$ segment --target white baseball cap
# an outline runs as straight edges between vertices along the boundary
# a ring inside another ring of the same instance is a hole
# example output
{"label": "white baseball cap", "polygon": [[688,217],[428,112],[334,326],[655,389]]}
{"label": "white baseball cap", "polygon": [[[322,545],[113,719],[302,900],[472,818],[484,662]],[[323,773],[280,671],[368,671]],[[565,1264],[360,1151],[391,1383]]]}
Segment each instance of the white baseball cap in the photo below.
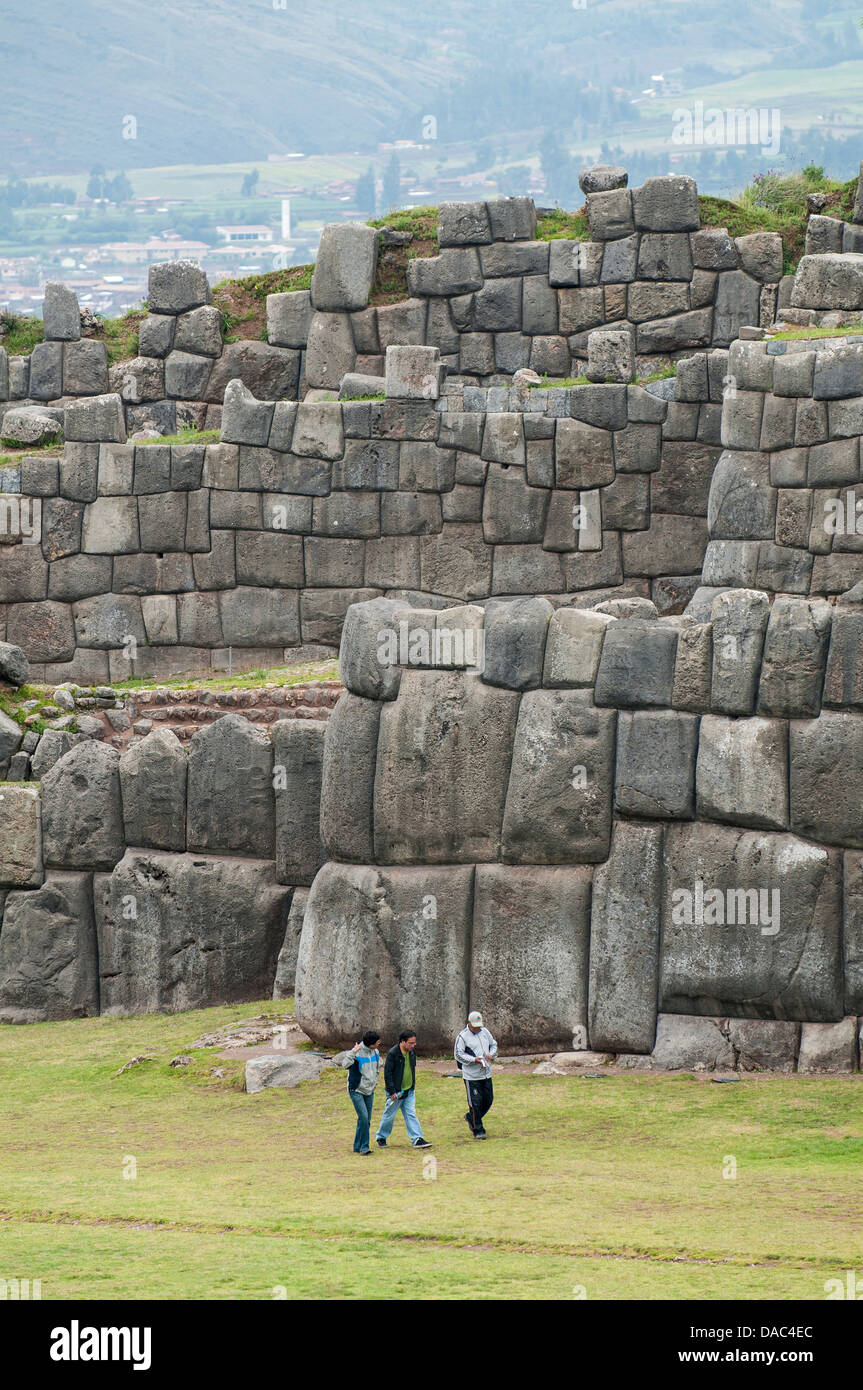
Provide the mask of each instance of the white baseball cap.
{"label": "white baseball cap", "polygon": [[482,1026],[483,1022],[482,1014],[478,1011],[473,1011],[469,1014],[468,1021],[469,1024],[477,1027]]}

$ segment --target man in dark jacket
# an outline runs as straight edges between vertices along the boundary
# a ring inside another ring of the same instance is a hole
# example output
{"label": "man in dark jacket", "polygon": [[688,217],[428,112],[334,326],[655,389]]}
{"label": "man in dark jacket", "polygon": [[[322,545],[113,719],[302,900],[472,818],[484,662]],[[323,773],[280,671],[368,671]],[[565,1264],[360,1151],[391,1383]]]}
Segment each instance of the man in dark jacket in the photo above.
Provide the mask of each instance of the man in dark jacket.
{"label": "man in dark jacket", "polygon": [[424,1139],[421,1126],[416,1114],[415,1096],[416,1076],[416,1036],[413,1030],[407,1029],[401,1033],[398,1043],[387,1053],[384,1074],[387,1099],[376,1136],[378,1148],[386,1148],[396,1114],[401,1109],[412,1146],[419,1149],[431,1148],[431,1144]]}

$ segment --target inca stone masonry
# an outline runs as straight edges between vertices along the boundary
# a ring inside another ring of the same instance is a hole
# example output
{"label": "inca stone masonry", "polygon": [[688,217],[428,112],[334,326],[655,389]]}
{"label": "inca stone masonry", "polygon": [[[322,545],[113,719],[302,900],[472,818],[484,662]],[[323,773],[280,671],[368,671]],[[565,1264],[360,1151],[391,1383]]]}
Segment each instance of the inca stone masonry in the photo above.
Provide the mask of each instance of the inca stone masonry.
{"label": "inca stone masonry", "polygon": [[[139,358],[111,370],[76,333],[78,305],[58,286],[46,300],[46,342],[28,359],[0,359],[1,429],[62,428],[63,455],[26,458],[5,496],[39,512],[39,535],[7,534],[0,563],[0,667],[20,683],[22,649],[33,681],[95,688],[129,678],[247,668],[339,650],[344,691],[328,719],[283,718],[265,728],[231,712],[182,742],[159,728],[119,748],[73,731],[38,754],[14,721],[0,720],[0,799],[0,1017],[7,1022],[180,1008],[296,992],[298,1021],[315,1040],[339,1047],[371,1022],[389,1036],[408,1017],[429,1048],[444,1047],[469,1005],[487,1010],[506,1049],[592,1048],[630,1066],[852,1070],[858,1066],[863,995],[863,488],[863,206],[852,224],[813,215],[796,275],[784,275],[780,238],[699,228],[695,184],[678,175],[629,190],[622,170],[585,173],[590,241],[538,241],[530,199],[441,207],[439,256],[409,263],[410,300],[369,309],[379,234],[358,225],[326,229],[311,291],[270,297],[268,343],[223,345],[205,279],[194,265],[154,266]],[[221,428],[219,444],[171,447],[158,438],[184,424]],[[649,380],[657,356],[677,359],[676,376]]]}

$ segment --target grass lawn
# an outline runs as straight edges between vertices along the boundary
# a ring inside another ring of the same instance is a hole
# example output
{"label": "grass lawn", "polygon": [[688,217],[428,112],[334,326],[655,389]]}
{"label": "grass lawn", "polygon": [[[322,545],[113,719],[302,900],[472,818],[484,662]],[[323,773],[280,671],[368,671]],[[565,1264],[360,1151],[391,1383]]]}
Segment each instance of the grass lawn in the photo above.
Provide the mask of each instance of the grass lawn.
{"label": "grass lawn", "polygon": [[[755,1078],[718,1086],[705,1077],[625,1075],[601,1079],[498,1074],[487,1143],[475,1144],[464,1125],[462,1084],[421,1068],[417,1110],[434,1147],[428,1155],[409,1149],[402,1126],[387,1149],[362,1160],[351,1153],[354,1118],[342,1072],[325,1072],[320,1082],[248,1096],[242,1090],[243,1065],[190,1045],[210,1029],[287,1006],[268,1002],[181,1014],[0,1028],[0,1212],[3,1277],[41,1279],[43,1298],[271,1299],[363,1297],[464,1298],[572,1299],[580,1289],[588,1299],[824,1298],[824,1282],[863,1265],[859,1192],[863,1139],[860,1079]],[[737,1179],[722,1178],[730,1155],[737,1161]],[[153,1057],[117,1075],[121,1066],[144,1053]],[[191,1066],[170,1068],[176,1054],[193,1057]]]}

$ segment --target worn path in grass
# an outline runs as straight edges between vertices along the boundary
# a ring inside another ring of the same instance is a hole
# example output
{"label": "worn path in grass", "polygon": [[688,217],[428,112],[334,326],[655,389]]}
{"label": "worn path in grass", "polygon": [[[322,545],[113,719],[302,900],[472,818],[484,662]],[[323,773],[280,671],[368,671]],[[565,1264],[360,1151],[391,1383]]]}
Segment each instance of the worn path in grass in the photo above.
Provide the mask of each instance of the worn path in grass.
{"label": "worn path in grass", "polygon": [[[195,1298],[350,1297],[381,1294],[452,1298],[570,1299],[579,1288],[590,1298],[823,1298],[825,1280],[863,1267],[861,1078],[748,1078],[722,1087],[703,1077],[630,1075],[601,1079],[499,1073],[487,1143],[475,1144],[466,1129],[461,1084],[420,1066],[418,1101],[431,1153],[413,1152],[399,1128],[388,1150],[362,1159],[351,1154],[353,1119],[343,1073],[325,1072],[320,1082],[248,1097],[242,1089],[243,1064],[191,1046],[204,1033],[285,1005],[252,1004],[171,1016],[93,1020],[0,1029],[0,1277],[42,1279],[44,1298]],[[145,1053],[153,1057],[117,1075],[120,1066]],[[177,1053],[192,1057],[188,1067],[169,1067]]]}

